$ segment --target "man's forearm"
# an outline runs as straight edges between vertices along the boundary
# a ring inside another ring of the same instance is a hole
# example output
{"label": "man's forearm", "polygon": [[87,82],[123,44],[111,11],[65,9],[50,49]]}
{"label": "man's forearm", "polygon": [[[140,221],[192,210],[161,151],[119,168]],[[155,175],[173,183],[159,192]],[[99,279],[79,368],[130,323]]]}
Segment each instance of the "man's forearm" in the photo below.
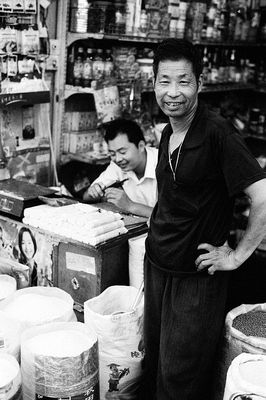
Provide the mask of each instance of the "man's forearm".
{"label": "man's forearm", "polygon": [[266,234],[266,203],[262,203],[258,205],[251,205],[250,213],[249,214],[247,227],[245,231],[243,236],[239,242],[234,252],[235,260],[238,267],[249,258],[261,242],[263,238]]}

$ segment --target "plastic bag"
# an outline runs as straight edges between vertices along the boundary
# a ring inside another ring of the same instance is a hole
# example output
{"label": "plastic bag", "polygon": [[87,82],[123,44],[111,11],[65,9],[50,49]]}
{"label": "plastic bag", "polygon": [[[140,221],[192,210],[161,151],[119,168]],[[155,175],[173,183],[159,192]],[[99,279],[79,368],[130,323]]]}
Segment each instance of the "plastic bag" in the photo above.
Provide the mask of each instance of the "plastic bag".
{"label": "plastic bag", "polygon": [[133,311],[132,307],[139,292],[135,287],[115,285],[108,288],[98,296],[88,300],[84,304],[84,322],[95,330],[98,337],[99,347],[100,389],[100,399],[103,400],[114,394],[116,399],[137,399],[140,382],[143,376],[142,362],[144,357],[143,338],[143,321],[144,301],[142,297],[139,303]]}

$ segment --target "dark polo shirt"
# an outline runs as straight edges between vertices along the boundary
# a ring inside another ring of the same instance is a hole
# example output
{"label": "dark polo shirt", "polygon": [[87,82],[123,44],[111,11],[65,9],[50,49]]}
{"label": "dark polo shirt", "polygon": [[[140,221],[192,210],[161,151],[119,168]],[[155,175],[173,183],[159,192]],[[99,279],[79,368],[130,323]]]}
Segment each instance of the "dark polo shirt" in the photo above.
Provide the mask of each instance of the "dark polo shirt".
{"label": "dark polo shirt", "polygon": [[151,262],[159,267],[178,273],[196,273],[195,261],[198,256],[197,246],[201,243],[207,243],[220,247],[228,237],[233,214],[236,195],[251,184],[266,177],[258,163],[249,150],[240,134],[231,123],[219,115],[208,110],[200,101],[197,111],[183,143],[174,179],[169,165],[168,146],[169,138],[172,132],[171,125],[167,125],[162,134],[159,151],[159,158],[156,173],[158,185],[158,201],[151,216],[149,233],[146,242],[146,253]]}

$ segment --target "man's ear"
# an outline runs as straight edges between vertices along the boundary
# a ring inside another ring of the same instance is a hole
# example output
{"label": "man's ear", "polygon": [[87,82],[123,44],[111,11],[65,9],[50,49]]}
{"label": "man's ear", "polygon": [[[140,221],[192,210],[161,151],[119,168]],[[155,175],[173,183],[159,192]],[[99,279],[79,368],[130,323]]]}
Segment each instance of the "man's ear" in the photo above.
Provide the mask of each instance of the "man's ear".
{"label": "man's ear", "polygon": [[138,149],[141,150],[145,149],[146,145],[145,141],[143,140],[141,140],[138,145]]}
{"label": "man's ear", "polygon": [[202,73],[199,77],[198,84],[198,93],[201,92],[203,84],[203,76]]}

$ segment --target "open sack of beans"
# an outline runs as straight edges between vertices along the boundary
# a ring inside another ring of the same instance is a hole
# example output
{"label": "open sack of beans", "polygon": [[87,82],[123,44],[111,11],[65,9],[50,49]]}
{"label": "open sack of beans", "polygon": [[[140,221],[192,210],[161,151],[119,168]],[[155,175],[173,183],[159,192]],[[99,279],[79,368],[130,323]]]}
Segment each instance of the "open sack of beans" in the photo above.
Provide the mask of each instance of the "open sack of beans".
{"label": "open sack of beans", "polygon": [[214,391],[213,400],[222,400],[223,398],[226,380],[226,375],[229,367],[235,358],[242,353],[259,354],[266,354],[266,303],[260,304],[243,304],[231,310],[227,315],[225,321],[225,332],[216,367],[215,368]]}

